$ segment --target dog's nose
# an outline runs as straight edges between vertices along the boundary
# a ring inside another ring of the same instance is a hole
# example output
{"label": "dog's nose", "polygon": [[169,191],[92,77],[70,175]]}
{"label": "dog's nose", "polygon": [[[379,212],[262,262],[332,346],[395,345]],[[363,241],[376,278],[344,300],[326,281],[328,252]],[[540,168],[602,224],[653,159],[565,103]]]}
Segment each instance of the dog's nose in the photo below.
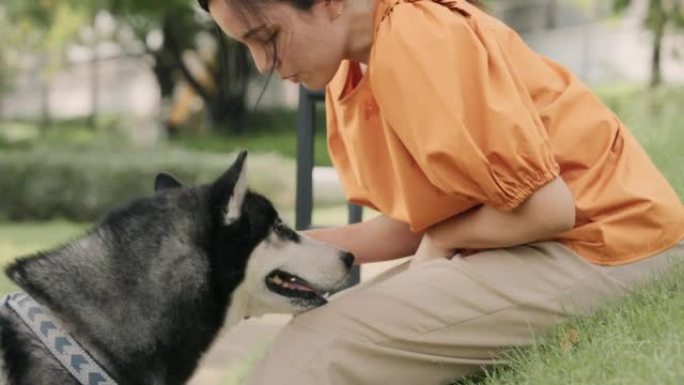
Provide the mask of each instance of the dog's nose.
{"label": "dog's nose", "polygon": [[352,254],[348,252],[345,252],[342,256],[341,258],[343,262],[347,268],[351,268],[355,259],[355,256]]}

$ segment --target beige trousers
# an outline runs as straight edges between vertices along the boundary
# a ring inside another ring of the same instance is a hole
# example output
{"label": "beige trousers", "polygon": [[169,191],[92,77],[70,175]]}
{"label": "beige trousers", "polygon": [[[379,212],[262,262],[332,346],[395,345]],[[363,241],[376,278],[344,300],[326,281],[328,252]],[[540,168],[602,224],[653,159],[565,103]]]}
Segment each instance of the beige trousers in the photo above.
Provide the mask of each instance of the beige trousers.
{"label": "beige trousers", "polygon": [[591,264],[561,244],[552,241],[483,252],[473,256],[429,261],[411,268],[405,263],[357,287],[339,294],[328,305],[299,315],[286,326],[267,355],[254,369],[246,383],[250,385],[439,385],[479,371],[482,367],[504,362],[501,352],[509,348],[529,344],[534,336],[543,335],[552,325],[574,314],[586,314],[606,303],[627,294],[635,285],[667,267],[671,260],[677,257],[684,259],[684,251],[673,249],[643,261],[616,267],[604,267]]}

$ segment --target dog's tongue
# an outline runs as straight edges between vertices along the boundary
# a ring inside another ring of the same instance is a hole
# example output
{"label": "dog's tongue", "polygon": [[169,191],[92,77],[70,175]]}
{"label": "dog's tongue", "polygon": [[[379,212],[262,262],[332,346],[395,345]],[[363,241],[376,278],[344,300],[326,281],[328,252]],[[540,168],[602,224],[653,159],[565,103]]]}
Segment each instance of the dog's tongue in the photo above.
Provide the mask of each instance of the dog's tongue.
{"label": "dog's tongue", "polygon": [[311,288],[305,285],[295,282],[290,282],[289,285],[291,288],[302,291],[307,291],[309,292],[314,291]]}

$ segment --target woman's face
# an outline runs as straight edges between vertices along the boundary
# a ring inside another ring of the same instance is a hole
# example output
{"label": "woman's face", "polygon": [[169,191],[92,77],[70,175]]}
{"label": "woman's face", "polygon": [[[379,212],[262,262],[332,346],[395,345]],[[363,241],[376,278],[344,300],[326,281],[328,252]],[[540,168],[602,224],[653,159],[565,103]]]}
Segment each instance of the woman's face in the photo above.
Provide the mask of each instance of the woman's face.
{"label": "woman's face", "polygon": [[335,74],[344,55],[346,37],[343,24],[337,21],[341,7],[340,1],[317,1],[310,10],[302,11],[285,2],[264,2],[259,4],[259,16],[246,12],[238,12],[236,0],[212,0],[209,4],[210,14],[225,33],[230,37],[245,44],[249,49],[259,71],[264,74],[274,69],[281,78],[300,83],[310,90],[322,90]]}

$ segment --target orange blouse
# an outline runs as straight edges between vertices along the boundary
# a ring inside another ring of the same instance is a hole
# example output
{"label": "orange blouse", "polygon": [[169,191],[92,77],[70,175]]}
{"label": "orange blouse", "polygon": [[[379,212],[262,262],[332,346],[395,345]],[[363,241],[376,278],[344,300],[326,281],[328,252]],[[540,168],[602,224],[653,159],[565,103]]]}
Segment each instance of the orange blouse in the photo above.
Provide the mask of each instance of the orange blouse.
{"label": "orange blouse", "polygon": [[531,51],[512,29],[463,0],[377,0],[374,42],[365,75],[356,62],[344,61],[326,89],[328,148],[349,199],[409,224],[415,233],[478,205],[486,204],[505,211],[514,209],[540,187],[560,175],[569,186],[576,201],[576,228],[554,238],[594,263],[608,265],[627,263],[658,253],[684,238],[684,209],[678,197],[624,125],[583,83],[559,65]]}

